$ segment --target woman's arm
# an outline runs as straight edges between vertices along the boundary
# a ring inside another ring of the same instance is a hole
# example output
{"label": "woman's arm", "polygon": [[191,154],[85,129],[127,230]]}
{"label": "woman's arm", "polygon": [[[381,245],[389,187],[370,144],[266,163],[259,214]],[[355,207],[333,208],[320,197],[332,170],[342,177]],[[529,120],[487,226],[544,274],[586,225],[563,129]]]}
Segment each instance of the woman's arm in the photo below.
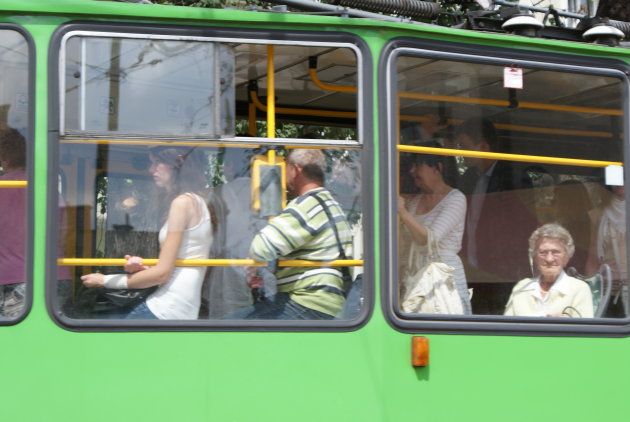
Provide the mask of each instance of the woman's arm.
{"label": "woman's arm", "polygon": [[182,195],[173,200],[170,207],[167,221],[168,225],[168,231],[160,250],[158,262],[155,266],[134,273],[126,276],[122,275],[108,276],[107,280],[103,274],[90,274],[80,277],[86,287],[131,288],[144,288],[165,283],[170,277],[175,267],[175,262],[177,258],[177,253],[180,247],[184,231],[189,225],[195,205],[190,197]]}
{"label": "woman's arm", "polygon": [[417,243],[421,245],[426,245],[428,240],[428,231],[426,227],[415,219],[411,212],[408,211],[405,205],[405,201],[403,197],[398,197],[398,213],[402,222],[407,226],[412,236],[413,240]]}
{"label": "woman's arm", "polygon": [[442,200],[444,202],[439,213],[429,228],[432,232],[434,240],[438,242],[443,238],[448,235],[459,230],[463,231],[465,222],[467,205],[465,197],[460,191],[454,191]]}
{"label": "woman's arm", "polygon": [[[442,238],[455,230],[459,225],[463,231],[466,211],[466,200],[464,196],[461,192],[453,192],[446,197],[441,201],[446,201],[443,205],[440,212],[429,228],[432,232],[435,242],[439,242]],[[409,229],[415,242],[425,246],[427,242],[428,231],[426,226],[418,222],[413,216],[405,207],[404,199],[399,197],[398,204],[399,213],[401,220]]]}

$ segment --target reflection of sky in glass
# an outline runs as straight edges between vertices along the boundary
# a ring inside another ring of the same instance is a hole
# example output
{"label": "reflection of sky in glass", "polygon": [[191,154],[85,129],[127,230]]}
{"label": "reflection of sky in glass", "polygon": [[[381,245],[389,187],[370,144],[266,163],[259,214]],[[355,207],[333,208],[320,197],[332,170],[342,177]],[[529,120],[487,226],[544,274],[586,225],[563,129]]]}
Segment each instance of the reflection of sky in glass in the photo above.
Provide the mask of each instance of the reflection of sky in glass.
{"label": "reflection of sky in glass", "polygon": [[[85,131],[113,131],[142,133],[185,134],[211,134],[215,133],[213,112],[214,80],[214,54],[215,44],[203,42],[86,38],[86,73],[84,79],[86,86]],[[68,55],[66,71],[67,113],[66,125],[70,129],[81,128],[79,103],[81,70],[80,47],[81,39],[73,38],[68,44]]]}
{"label": "reflection of sky in glass", "polygon": [[17,129],[25,136],[28,123],[28,51],[26,42],[20,34],[14,31],[8,30],[2,30],[0,38],[0,68],[2,71],[2,78],[0,82],[0,123],[7,124],[12,127]]}

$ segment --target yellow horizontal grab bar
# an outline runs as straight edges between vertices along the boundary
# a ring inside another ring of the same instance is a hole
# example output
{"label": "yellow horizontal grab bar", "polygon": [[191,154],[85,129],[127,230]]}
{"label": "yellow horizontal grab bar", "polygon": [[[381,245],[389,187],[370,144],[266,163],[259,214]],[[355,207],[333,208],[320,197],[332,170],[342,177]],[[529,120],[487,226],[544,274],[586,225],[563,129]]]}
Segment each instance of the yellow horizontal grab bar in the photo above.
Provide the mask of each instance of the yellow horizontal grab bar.
{"label": "yellow horizontal grab bar", "polygon": [[[266,266],[266,264],[249,259],[180,259],[176,261],[176,266]],[[123,258],[60,258],[57,265],[66,266],[124,266],[127,261]],[[149,266],[157,265],[158,259],[152,258],[143,259],[143,264]]]}
{"label": "yellow horizontal grab bar", "polygon": [[363,260],[345,260],[323,261],[296,260],[295,260],[280,260],[277,266],[284,267],[327,267],[331,266],[340,267],[344,267],[363,266]]}
{"label": "yellow horizontal grab bar", "polygon": [[[510,106],[510,102],[506,100],[488,99],[480,98],[462,97],[406,92],[398,92],[399,98],[436,101],[447,102],[497,106],[506,107]],[[550,104],[518,101],[518,108],[524,108],[542,110],[548,110],[570,112],[578,113],[599,114],[618,116],[622,116],[624,111],[615,109],[608,109],[589,107],[573,106],[558,104]]]}
{"label": "yellow horizontal grab bar", "polygon": [[[530,133],[537,133],[551,135],[564,135],[585,137],[594,138],[612,138],[613,134],[611,132],[578,130],[570,129],[564,129],[541,127],[527,126],[497,123],[494,123],[495,128],[505,130],[509,130]],[[399,116],[402,121],[421,122],[428,122],[430,119],[424,116],[403,115]],[[453,126],[458,125],[464,121],[461,119],[447,119],[447,124]]]}
{"label": "yellow horizontal grab bar", "polygon": [[0,188],[20,188],[27,187],[28,182],[23,180],[3,180],[1,181],[0,182]]}
{"label": "yellow horizontal grab bar", "polygon": [[401,152],[422,153],[440,155],[469,157],[510,161],[527,162],[545,164],[568,165],[587,167],[606,167],[612,165],[622,166],[624,163],[618,162],[588,160],[551,157],[500,153],[483,152],[466,150],[439,148],[411,146],[412,145],[397,145],[397,149]]}
{"label": "yellow horizontal grab bar", "polygon": [[[268,264],[249,259],[180,259],[176,261],[176,266],[203,266],[207,267],[222,266],[251,266],[264,267]],[[122,258],[61,258],[56,262],[61,266],[124,266],[126,260]],[[281,267],[308,267],[329,266],[342,267],[359,266],[363,265],[363,260],[344,260],[324,261],[290,260],[280,260],[278,264]],[[158,259],[152,259],[143,259],[143,264],[149,266],[157,265]]]}
{"label": "yellow horizontal grab bar", "polygon": [[318,87],[323,90],[336,92],[355,93],[357,92],[357,88],[355,86],[339,85],[335,85],[322,82],[319,78],[317,74],[317,69],[313,68],[309,68],[309,74],[313,83]]}

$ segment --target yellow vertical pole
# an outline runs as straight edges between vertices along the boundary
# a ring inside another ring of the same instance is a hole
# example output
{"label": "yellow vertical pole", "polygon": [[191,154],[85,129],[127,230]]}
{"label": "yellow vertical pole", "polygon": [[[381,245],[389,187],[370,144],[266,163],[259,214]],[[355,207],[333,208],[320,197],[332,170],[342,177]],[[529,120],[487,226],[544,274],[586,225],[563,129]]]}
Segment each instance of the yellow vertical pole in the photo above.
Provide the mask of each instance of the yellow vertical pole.
{"label": "yellow vertical pole", "polygon": [[[267,80],[268,84],[267,89],[267,138],[275,138],[275,79],[274,56],[274,45],[267,45]],[[275,149],[271,148],[268,151],[268,164],[275,164],[276,158],[276,153]],[[271,221],[272,217],[268,219]]]}
{"label": "yellow vertical pole", "polygon": [[275,80],[274,57],[274,45],[267,45],[267,80],[268,84],[267,89],[267,138],[275,138]]}

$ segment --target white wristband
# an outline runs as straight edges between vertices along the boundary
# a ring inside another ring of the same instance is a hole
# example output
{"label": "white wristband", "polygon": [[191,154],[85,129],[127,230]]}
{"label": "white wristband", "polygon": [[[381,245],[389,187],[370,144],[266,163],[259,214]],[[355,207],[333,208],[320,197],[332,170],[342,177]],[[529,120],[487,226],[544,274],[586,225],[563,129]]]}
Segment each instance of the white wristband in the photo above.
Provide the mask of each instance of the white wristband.
{"label": "white wristband", "polygon": [[110,289],[128,289],[128,279],[127,275],[123,274],[112,274],[110,275],[104,275],[104,282],[103,287]]}

